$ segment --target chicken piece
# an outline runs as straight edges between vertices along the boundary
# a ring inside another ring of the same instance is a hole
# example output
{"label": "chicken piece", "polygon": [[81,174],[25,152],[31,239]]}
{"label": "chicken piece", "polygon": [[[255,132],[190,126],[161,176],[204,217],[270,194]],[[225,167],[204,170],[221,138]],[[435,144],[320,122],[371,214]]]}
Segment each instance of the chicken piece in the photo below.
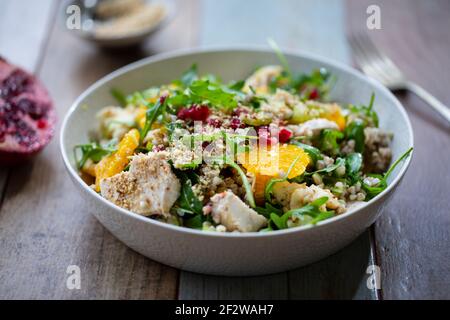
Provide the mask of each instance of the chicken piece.
{"label": "chicken piece", "polygon": [[342,203],[328,190],[315,185],[307,186],[304,184],[291,183],[287,182],[284,182],[275,184],[273,191],[275,198],[286,210],[290,210],[300,208],[322,197],[328,197],[327,201],[320,209],[325,212],[327,209],[334,210],[339,214],[345,212],[345,205]]}
{"label": "chicken piece", "polygon": [[243,89],[243,92],[248,93],[252,92],[251,87],[257,94],[263,93],[267,93],[269,85],[273,79],[280,75],[282,71],[282,67],[278,66],[266,66],[261,68],[254,72],[250,77],[246,79]]}
{"label": "chicken piece", "polygon": [[338,126],[335,122],[322,118],[317,119],[313,119],[305,122],[299,125],[290,125],[286,127],[293,132],[294,136],[303,136],[312,137],[318,135],[322,130],[329,129],[334,129],[339,130]]}
{"label": "chicken piece", "polygon": [[167,217],[170,209],[178,198],[180,193],[180,182],[173,173],[167,159],[167,152],[159,152],[157,153],[141,154],[134,156],[130,164],[130,168],[128,172],[122,172],[112,177],[102,180],[100,186],[102,196],[119,206],[141,215],[147,216],[155,214],[163,215]]}
{"label": "chicken piece", "polygon": [[225,226],[228,231],[255,232],[267,225],[267,219],[249,207],[238,197],[230,191],[226,191],[216,195],[211,198],[212,208],[212,214],[213,220],[217,223]]}

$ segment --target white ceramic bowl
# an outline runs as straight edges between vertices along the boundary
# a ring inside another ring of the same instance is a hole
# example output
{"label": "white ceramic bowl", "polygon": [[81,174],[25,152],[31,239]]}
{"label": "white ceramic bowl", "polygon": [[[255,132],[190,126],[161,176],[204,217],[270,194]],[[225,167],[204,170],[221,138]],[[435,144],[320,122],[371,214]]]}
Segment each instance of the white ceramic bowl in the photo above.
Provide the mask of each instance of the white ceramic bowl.
{"label": "white ceramic bowl", "polygon": [[[176,6],[174,0],[146,0],[147,3],[162,5],[165,9],[165,14],[158,23],[151,27],[142,30],[138,32],[127,35],[122,35],[107,37],[97,37],[94,32],[94,28],[95,24],[91,17],[87,16],[85,12],[82,11],[82,24],[84,24],[83,28],[79,30],[73,30],[73,33],[92,43],[104,48],[117,48],[134,46],[141,43],[162,29],[172,21],[176,13]],[[82,8],[84,7],[80,3],[81,0],[73,0],[68,3],[68,5],[76,5]],[[64,15],[68,15],[65,11]]]}
{"label": "white ceramic bowl", "polygon": [[[404,174],[410,162],[410,157],[396,169],[389,180],[389,187],[382,193],[361,207],[322,222],[313,227],[303,227],[266,233],[224,233],[204,232],[167,224],[143,217],[116,206],[104,199],[85,184],[77,173],[73,157],[73,146],[88,141],[88,132],[97,128],[95,114],[100,108],[115,102],[110,94],[110,88],[118,88],[127,93],[166,83],[179,77],[181,73],[194,63],[198,63],[201,73],[213,73],[221,76],[224,81],[244,79],[257,66],[279,63],[272,51],[259,48],[237,48],[233,49],[213,49],[184,51],[159,55],[142,60],[122,68],[96,82],[77,99],[66,116],[62,128],[60,140],[62,155],[70,176],[88,204],[90,210],[108,230],[132,249],[152,259],[174,267],[195,272],[220,275],[259,275],[284,271],[317,261],[341,249],[355,239],[377,219]],[[392,146],[394,159],[413,146],[413,133],[407,114],[396,98],[383,86],[350,68],[328,60],[301,53],[287,53],[286,55],[293,71],[308,72],[315,68],[324,67],[337,77],[337,82],[331,93],[332,100],[357,104],[367,104],[372,93],[376,94],[375,108],[380,118],[380,126],[393,132],[394,138]]]}

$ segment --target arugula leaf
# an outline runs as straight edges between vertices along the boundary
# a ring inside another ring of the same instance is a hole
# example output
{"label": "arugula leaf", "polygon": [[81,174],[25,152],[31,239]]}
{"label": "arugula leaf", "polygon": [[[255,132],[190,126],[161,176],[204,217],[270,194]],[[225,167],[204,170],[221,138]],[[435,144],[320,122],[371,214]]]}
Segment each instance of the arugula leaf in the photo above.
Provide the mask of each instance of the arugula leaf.
{"label": "arugula leaf", "polygon": [[202,229],[204,220],[201,215],[197,215],[191,218],[185,219],[184,220],[184,226],[189,228],[196,229]]}
{"label": "arugula leaf", "polygon": [[365,144],[365,137],[364,130],[365,126],[362,120],[357,119],[353,121],[345,128],[344,133],[347,140],[353,139],[355,142],[355,151],[359,153],[363,153],[364,152]]}
{"label": "arugula leaf", "polygon": [[240,92],[244,86],[245,84],[245,80],[241,80],[239,81],[235,81],[229,84],[228,87],[230,90]]}
{"label": "arugula leaf", "polygon": [[187,106],[192,104],[193,102],[191,98],[187,95],[183,93],[178,93],[180,94],[173,95],[167,98],[167,104],[176,107]]}
{"label": "arugula leaf", "polygon": [[162,116],[165,112],[167,104],[167,100],[166,97],[161,97],[153,106],[149,107],[146,113],[146,118],[144,126],[141,131],[141,135],[140,136],[141,142],[143,141],[148,133],[151,129],[153,124],[156,120],[159,115],[162,114]]}
{"label": "arugula leaf", "polygon": [[[226,142],[227,148],[222,157],[215,159],[217,163],[225,164],[231,167],[237,171],[240,176],[244,186],[246,193],[246,199],[251,208],[256,208],[256,205],[251,185],[250,184],[246,175],[240,166],[234,161],[235,157],[238,152],[243,152],[247,151],[245,146],[241,146],[239,143],[241,138],[253,138],[255,137],[231,134],[224,132],[220,132]],[[231,147],[232,154],[229,154],[228,146],[232,146]]]}
{"label": "arugula leaf", "polygon": [[287,228],[287,220],[290,218],[291,214],[287,214],[287,213],[281,216],[276,215],[278,214],[272,213],[270,215],[270,221],[274,223],[277,229],[281,230]]}
{"label": "arugula leaf", "polygon": [[275,179],[271,179],[268,183],[265,188],[265,198],[267,202],[271,203],[272,199],[273,191],[273,189],[276,183],[287,181],[289,175],[293,169],[295,165],[301,157],[302,156],[298,156],[291,164],[288,169],[284,177],[282,178]]}
{"label": "arugula leaf", "polygon": [[226,164],[230,166],[236,170],[242,179],[243,185],[246,191],[246,199],[250,207],[254,208],[256,207],[255,200],[253,194],[252,188],[245,173],[243,171],[240,166],[233,161],[229,159],[227,159]]}
{"label": "arugula leaf", "polygon": [[270,218],[270,216],[273,212],[274,213],[279,216],[283,214],[283,210],[274,206],[271,204],[267,202],[265,203],[265,207],[255,207],[254,209],[260,214],[267,218]]}
{"label": "arugula leaf", "polygon": [[344,138],[344,134],[341,132],[337,130],[331,129],[324,129],[321,133],[319,139],[320,150],[321,148],[322,152],[324,152],[328,153],[332,155],[335,155],[339,153],[340,147],[338,141]]}
{"label": "arugula leaf", "polygon": [[127,99],[125,95],[119,90],[114,88],[113,87],[110,91],[112,95],[122,107],[125,107],[127,104]]}
{"label": "arugula leaf", "polygon": [[314,70],[309,74],[303,74],[293,75],[292,71],[286,58],[279,47],[273,39],[268,39],[267,41],[274,51],[278,58],[283,68],[283,70],[281,74],[271,81],[269,85],[270,89],[274,91],[279,88],[289,91],[300,92],[302,96],[302,99],[312,99],[312,93],[315,92],[316,97],[313,99],[323,98],[326,96],[330,89],[329,79],[331,78],[329,73],[326,69],[322,68]]}
{"label": "arugula leaf", "polygon": [[376,94],[372,93],[370,102],[368,107],[366,108],[363,107],[363,109],[367,117],[370,118],[375,126],[376,127],[380,126],[379,125],[379,119],[377,114],[373,109],[373,107],[375,99],[375,95]]}
{"label": "arugula leaf", "polygon": [[346,162],[345,163],[345,159],[341,158],[337,158],[334,164],[325,168],[312,172],[305,172],[304,176],[312,176],[313,174],[320,173],[331,173],[341,166],[345,166]]}
{"label": "arugula leaf", "polygon": [[176,129],[178,129],[182,128],[182,127],[181,123],[177,122],[169,122],[166,127],[168,131],[168,138],[170,142],[173,142],[173,135]]}
{"label": "arugula leaf", "polygon": [[373,109],[375,98],[375,94],[373,93],[372,92],[371,99],[368,106],[363,106],[365,105],[358,106],[350,105],[349,108],[350,112],[360,117],[363,122],[364,122],[366,126],[373,126],[378,127],[379,125],[379,121],[378,114]]}
{"label": "arugula leaf", "polygon": [[288,62],[285,56],[280,48],[277,44],[273,39],[269,38],[267,41],[274,51],[283,67],[288,76],[289,79],[292,79],[292,75],[290,67]]}
{"label": "arugula leaf", "polygon": [[261,107],[262,102],[266,102],[267,104],[267,98],[260,96],[254,94],[249,100],[248,102],[253,108],[257,109]]}
{"label": "arugula leaf", "polygon": [[310,95],[315,91],[317,92],[317,97],[314,97],[315,100],[321,98],[323,99],[328,93],[330,89],[330,84],[329,84],[331,77],[330,72],[323,68],[313,70],[310,74],[299,74],[296,78],[292,80],[292,87],[301,93],[303,99],[308,100],[314,98]]}
{"label": "arugula leaf", "polygon": [[298,146],[304,150],[309,156],[311,160],[311,161],[314,165],[318,160],[322,160],[324,158],[323,157],[320,150],[312,146],[296,141],[295,141],[291,143],[294,144]]}
{"label": "arugula leaf", "polygon": [[146,142],[148,143],[144,146],[136,148],[136,153],[142,153],[146,154],[152,151],[154,146],[153,145],[151,142]]}
{"label": "arugula leaf", "polygon": [[198,103],[202,103],[205,101],[207,101],[214,106],[219,106],[227,108],[234,108],[237,106],[237,102],[235,99],[236,95],[233,93],[225,91],[220,85],[211,82],[207,80],[195,80],[189,88],[190,95],[194,102]]}
{"label": "arugula leaf", "polygon": [[203,213],[202,209],[203,207],[202,203],[194,193],[192,189],[192,182],[188,175],[178,170],[175,172],[180,180],[181,184],[180,196],[177,200],[174,208],[177,213],[182,216],[189,215],[202,215]]}
{"label": "arugula leaf", "polygon": [[359,179],[359,177],[360,171],[362,166],[363,158],[361,153],[351,153],[345,158],[346,172],[347,175],[351,183],[352,184],[356,183]]}
{"label": "arugula leaf", "polygon": [[310,223],[310,224],[315,225],[319,222],[325,220],[326,220],[334,216],[335,215],[334,211],[323,211],[325,212],[320,212]]}
{"label": "arugula leaf", "polygon": [[180,80],[184,87],[189,87],[193,82],[199,78],[198,75],[198,69],[197,64],[193,64],[186,72],[184,72]]}
{"label": "arugula leaf", "polygon": [[[75,159],[78,169],[81,169],[85,164],[88,159],[91,159],[95,164],[102,160],[102,158],[116,151],[116,149],[111,146],[107,146],[103,147],[96,143],[97,142],[93,142],[88,144],[78,145],[74,147],[74,154]],[[78,160],[77,154],[77,150],[81,150],[81,159]]]}
{"label": "arugula leaf", "polygon": [[321,221],[329,218],[334,216],[334,211],[321,211],[320,207],[328,201],[328,197],[322,197],[300,208],[288,211],[281,216],[279,216],[274,213],[270,214],[270,221],[280,230],[288,228],[287,222],[289,218],[293,217],[293,216],[299,219],[302,219],[302,216],[309,216],[313,218],[309,224],[315,224]]}
{"label": "arugula leaf", "polygon": [[378,178],[380,181],[377,185],[373,186],[367,185],[369,184],[364,183],[364,179],[362,182],[362,186],[363,188],[366,192],[366,199],[369,200],[373,198],[377,195],[379,194],[387,188],[388,184],[387,185],[387,180],[395,168],[412,153],[413,149],[414,148],[410,148],[398,159],[394,162],[389,169],[384,175],[376,174],[368,174],[367,176],[375,178]]}

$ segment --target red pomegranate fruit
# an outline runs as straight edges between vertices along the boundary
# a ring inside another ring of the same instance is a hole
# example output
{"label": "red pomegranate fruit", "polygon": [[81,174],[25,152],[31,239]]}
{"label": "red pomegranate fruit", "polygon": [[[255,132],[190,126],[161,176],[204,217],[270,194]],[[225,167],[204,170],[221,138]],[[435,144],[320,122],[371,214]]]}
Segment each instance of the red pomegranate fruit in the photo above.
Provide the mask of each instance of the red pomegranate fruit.
{"label": "red pomegranate fruit", "polygon": [[24,70],[10,64],[0,56],[0,165],[8,165],[17,164],[29,159],[45,147],[50,141],[54,134],[56,119],[56,113],[51,100],[47,91],[41,83],[35,77]]}

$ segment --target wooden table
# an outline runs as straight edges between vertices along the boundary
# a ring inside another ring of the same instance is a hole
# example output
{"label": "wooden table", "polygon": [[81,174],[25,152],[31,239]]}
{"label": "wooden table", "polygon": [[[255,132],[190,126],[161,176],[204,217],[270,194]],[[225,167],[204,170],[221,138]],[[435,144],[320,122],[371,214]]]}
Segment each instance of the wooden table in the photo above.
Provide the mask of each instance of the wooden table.
{"label": "wooden table", "polygon": [[[0,298],[65,299],[174,299],[178,298],[201,299],[243,298],[279,299],[318,298],[389,299],[450,298],[450,207],[449,203],[450,177],[450,143],[448,126],[415,96],[407,94],[400,96],[411,118],[415,133],[416,148],[411,167],[390,205],[375,225],[351,245],[334,255],[315,264],[284,273],[262,277],[232,278],[206,276],[180,271],[150,260],[134,252],[117,240],[96,221],[79,196],[63,167],[58,148],[58,136],[32,163],[16,168],[0,168]],[[123,65],[149,55],[169,50],[208,44],[264,44],[268,35],[272,36],[282,47],[304,49],[347,62],[351,61],[344,34],[366,30],[366,7],[372,3],[381,7],[382,29],[369,32],[378,45],[387,52],[408,76],[428,89],[446,104],[450,106],[450,36],[450,3],[446,0],[421,1],[353,0],[345,2],[338,0],[315,1],[275,0],[242,1],[186,0],[179,1],[176,19],[140,49],[111,52],[100,50],[71,35],[64,25],[65,6],[60,1],[48,0],[33,1],[2,0],[0,4],[0,54],[36,73],[46,84],[54,99],[61,119],[70,105],[81,92],[100,77]],[[81,270],[81,290],[69,290],[66,286],[68,265],[78,265]],[[381,269],[381,290],[367,288],[367,267],[374,264]]]}

